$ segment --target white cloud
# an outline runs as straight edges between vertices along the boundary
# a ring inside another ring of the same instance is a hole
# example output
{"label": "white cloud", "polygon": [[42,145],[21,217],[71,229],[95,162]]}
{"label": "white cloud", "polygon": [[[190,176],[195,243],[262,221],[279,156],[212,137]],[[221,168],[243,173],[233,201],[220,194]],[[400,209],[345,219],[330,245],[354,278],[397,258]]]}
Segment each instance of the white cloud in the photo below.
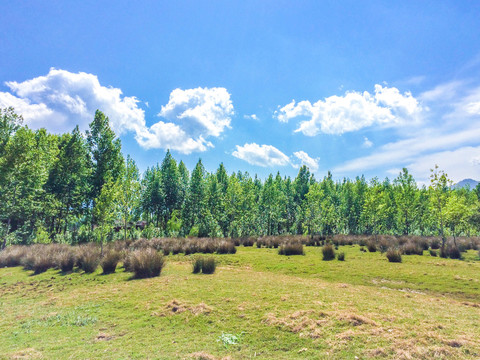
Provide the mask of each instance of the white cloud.
{"label": "white cloud", "polygon": [[233,108],[230,95],[225,88],[200,88],[183,90],[175,88],[170,95],[169,102],[161,108],[159,115],[168,121],[159,121],[150,127],[146,126],[144,110],[138,106],[140,101],[135,97],[124,96],[120,89],[101,85],[97,76],[82,72],[76,73],[52,68],[47,75],[38,77],[22,82],[5,82],[11,92],[0,92],[0,107],[13,106],[18,113],[22,114],[27,124],[34,128],[44,127],[51,131],[58,132],[71,131],[76,124],[82,130],[86,130],[98,108],[109,117],[112,128],[119,135],[128,132],[133,132],[138,143],[145,148],[168,148],[187,154],[197,151],[204,151],[214,145],[206,138],[219,137],[230,124]]}
{"label": "white cloud", "polygon": [[244,119],[250,120],[259,121],[259,119],[256,114],[247,115],[249,114],[245,115],[244,114]]}
{"label": "white cloud", "polygon": [[362,145],[363,148],[371,148],[373,146],[373,142],[371,141],[366,137],[363,137],[364,141]]}
{"label": "white cloud", "polygon": [[332,96],[312,104],[308,101],[295,102],[294,100],[277,111],[275,114],[279,121],[286,122],[294,118],[305,118],[300,123],[296,131],[308,136],[314,136],[322,132],[328,134],[340,134],[355,131],[374,125],[386,127],[418,123],[423,109],[418,100],[409,92],[403,94],[396,88],[383,87],[377,84],[373,95],[366,91],[362,93],[358,92],[348,92],[343,96]]}
{"label": "white cloud", "polygon": [[476,180],[480,180],[480,166],[478,162],[480,155],[480,146],[467,146],[453,150],[443,151],[418,157],[411,163],[406,166],[420,184],[429,184],[430,169],[436,164],[447,173],[450,179],[455,183],[456,183],[466,178],[472,178]]}
{"label": "white cloud", "polygon": [[233,115],[233,106],[229,94],[225,88],[202,88],[198,88],[185,90],[177,89],[173,90],[170,95],[169,101],[160,111],[159,116],[172,121],[179,121],[184,129],[194,136],[209,136],[218,137],[225,129],[230,127],[231,116]]}
{"label": "white cloud", "polygon": [[[297,151],[299,152],[294,152],[293,155],[299,160],[301,165],[305,165],[313,172],[314,172],[318,171],[319,165],[319,158],[311,158],[306,152],[302,151]],[[297,168],[300,166],[292,162],[292,167]]]}
{"label": "white cloud", "polygon": [[284,166],[289,164],[289,157],[279,150],[273,146],[269,145],[259,145],[255,143],[248,144],[248,143],[242,146],[236,144],[236,150],[231,154],[234,156],[247,162],[252,165],[256,165],[264,167]]}
{"label": "white cloud", "polygon": [[113,127],[118,135],[128,131],[135,131],[145,126],[144,111],[137,106],[138,100],[134,97],[122,96],[122,91],[117,88],[101,86],[97,76],[83,72],[75,73],[52,68],[46,76],[42,76],[18,83],[14,81],[5,83],[14,95],[7,93],[0,93],[0,101],[2,106],[10,104],[16,108],[18,112],[23,114],[26,123],[35,128],[44,127],[50,130],[60,132],[71,131],[75,125],[79,125],[80,129],[85,130],[93,119],[93,115],[97,109],[101,109],[110,119]]}
{"label": "white cloud", "polygon": [[347,173],[351,172],[356,173],[378,168],[400,164],[406,165],[425,153],[442,151],[470,144],[477,144],[480,137],[480,128],[476,126],[471,128],[466,129],[455,132],[444,133],[440,130],[426,129],[415,136],[408,138],[385,144],[377,149],[372,154],[351,160],[334,168],[334,173]]}

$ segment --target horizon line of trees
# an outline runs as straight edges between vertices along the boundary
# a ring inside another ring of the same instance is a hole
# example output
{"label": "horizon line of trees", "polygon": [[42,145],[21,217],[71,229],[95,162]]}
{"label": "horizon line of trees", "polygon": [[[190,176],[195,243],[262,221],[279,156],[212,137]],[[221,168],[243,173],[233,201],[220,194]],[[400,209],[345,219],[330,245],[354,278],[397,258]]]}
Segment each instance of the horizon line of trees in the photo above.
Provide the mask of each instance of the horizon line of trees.
{"label": "horizon line of trees", "polygon": [[[232,237],[291,234],[323,235],[350,234],[439,235],[445,243],[447,236],[474,235],[480,233],[480,187],[453,189],[447,175],[436,166],[432,169],[430,186],[419,186],[405,167],[393,181],[374,178],[367,182],[363,175],[351,180],[334,181],[330,172],[318,181],[305,165],[301,166],[295,179],[271,173],[264,181],[245,172],[228,173],[222,162],[214,173],[207,173],[200,158],[191,174],[182,160],[178,163],[168,150],[161,164],[150,167],[141,175],[132,157],[122,155],[121,142],[110,127],[108,118],[98,109],[88,131],[82,133],[77,126],[71,133],[51,134],[44,129],[34,130],[23,124],[23,118],[10,108],[0,110],[0,245],[58,242],[73,243],[92,241],[104,242],[115,238],[175,236]],[[130,224],[139,220],[146,221],[146,226],[140,233]]]}

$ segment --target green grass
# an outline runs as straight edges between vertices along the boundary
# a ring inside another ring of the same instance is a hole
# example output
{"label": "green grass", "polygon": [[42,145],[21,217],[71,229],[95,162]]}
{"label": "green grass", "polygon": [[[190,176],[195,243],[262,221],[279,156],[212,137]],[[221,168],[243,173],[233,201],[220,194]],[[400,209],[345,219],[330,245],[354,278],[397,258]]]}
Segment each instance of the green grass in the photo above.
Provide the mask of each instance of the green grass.
{"label": "green grass", "polygon": [[435,258],[430,256],[403,256],[403,263],[390,263],[382,253],[361,253],[358,246],[341,246],[339,250],[345,252],[347,261],[322,261],[321,248],[306,247],[306,256],[279,256],[276,249],[239,248],[236,255],[214,255],[220,264],[214,275],[202,276],[191,274],[191,257],[182,255],[169,256],[161,277],[130,281],[131,274],[118,269],[115,274],[101,275],[100,267],[94,274],[84,274],[81,270],[65,274],[52,270],[36,275],[18,268],[0,269],[0,335],[0,359],[28,358],[61,359],[184,359],[229,357],[233,359],[294,359],[317,358],[341,359],[368,358],[478,358],[480,354],[480,262],[475,252],[469,252],[464,261]]}

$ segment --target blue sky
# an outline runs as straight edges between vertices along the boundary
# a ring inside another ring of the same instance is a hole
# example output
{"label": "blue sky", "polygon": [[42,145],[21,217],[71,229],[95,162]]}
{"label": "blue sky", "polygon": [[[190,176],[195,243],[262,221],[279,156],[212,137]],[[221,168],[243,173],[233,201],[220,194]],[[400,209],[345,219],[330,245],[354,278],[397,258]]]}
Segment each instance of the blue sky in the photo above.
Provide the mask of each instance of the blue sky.
{"label": "blue sky", "polygon": [[452,1],[181,1],[177,2],[87,1],[12,2],[0,0],[0,107],[14,106],[32,128],[44,127],[54,132],[70,131],[77,124],[85,130],[97,107],[104,111],[122,140],[124,152],[132,155],[142,170],[162,160],[167,148],[191,168],[200,157],[210,172],[222,161],[229,171],[245,171],[265,177],[270,172],[294,176],[303,162],[321,179],[329,169],[337,179],[359,175],[394,178],[402,167],[407,166],[419,182],[427,182],[430,168],[437,164],[455,181],[468,177],[480,179],[480,2]]}

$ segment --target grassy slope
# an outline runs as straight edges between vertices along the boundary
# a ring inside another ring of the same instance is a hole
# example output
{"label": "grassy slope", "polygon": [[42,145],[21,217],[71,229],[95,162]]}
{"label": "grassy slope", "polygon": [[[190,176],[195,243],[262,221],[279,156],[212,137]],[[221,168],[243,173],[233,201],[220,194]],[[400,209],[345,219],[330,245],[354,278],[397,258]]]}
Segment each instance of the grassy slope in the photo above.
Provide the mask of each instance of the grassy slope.
{"label": "grassy slope", "polygon": [[[478,358],[480,354],[480,264],[472,251],[465,261],[446,260],[427,256],[404,256],[402,264],[388,263],[383,255],[376,253],[360,253],[358,246],[341,248],[346,254],[346,262],[322,262],[319,248],[307,248],[306,256],[281,257],[272,249],[240,248],[236,255],[218,255],[221,265],[214,275],[192,275],[190,264],[183,255],[169,257],[169,261],[160,278],[141,280],[129,280],[130,274],[121,271],[111,275],[74,273],[64,274],[51,270],[43,274],[33,276],[20,268],[0,269],[0,335],[0,359],[22,358],[69,359],[101,358],[106,359],[173,359],[192,358],[192,354],[202,352],[216,358],[229,356],[233,359],[360,358],[378,357],[395,358]],[[238,344],[226,345],[219,339],[223,332],[239,336]]]}

